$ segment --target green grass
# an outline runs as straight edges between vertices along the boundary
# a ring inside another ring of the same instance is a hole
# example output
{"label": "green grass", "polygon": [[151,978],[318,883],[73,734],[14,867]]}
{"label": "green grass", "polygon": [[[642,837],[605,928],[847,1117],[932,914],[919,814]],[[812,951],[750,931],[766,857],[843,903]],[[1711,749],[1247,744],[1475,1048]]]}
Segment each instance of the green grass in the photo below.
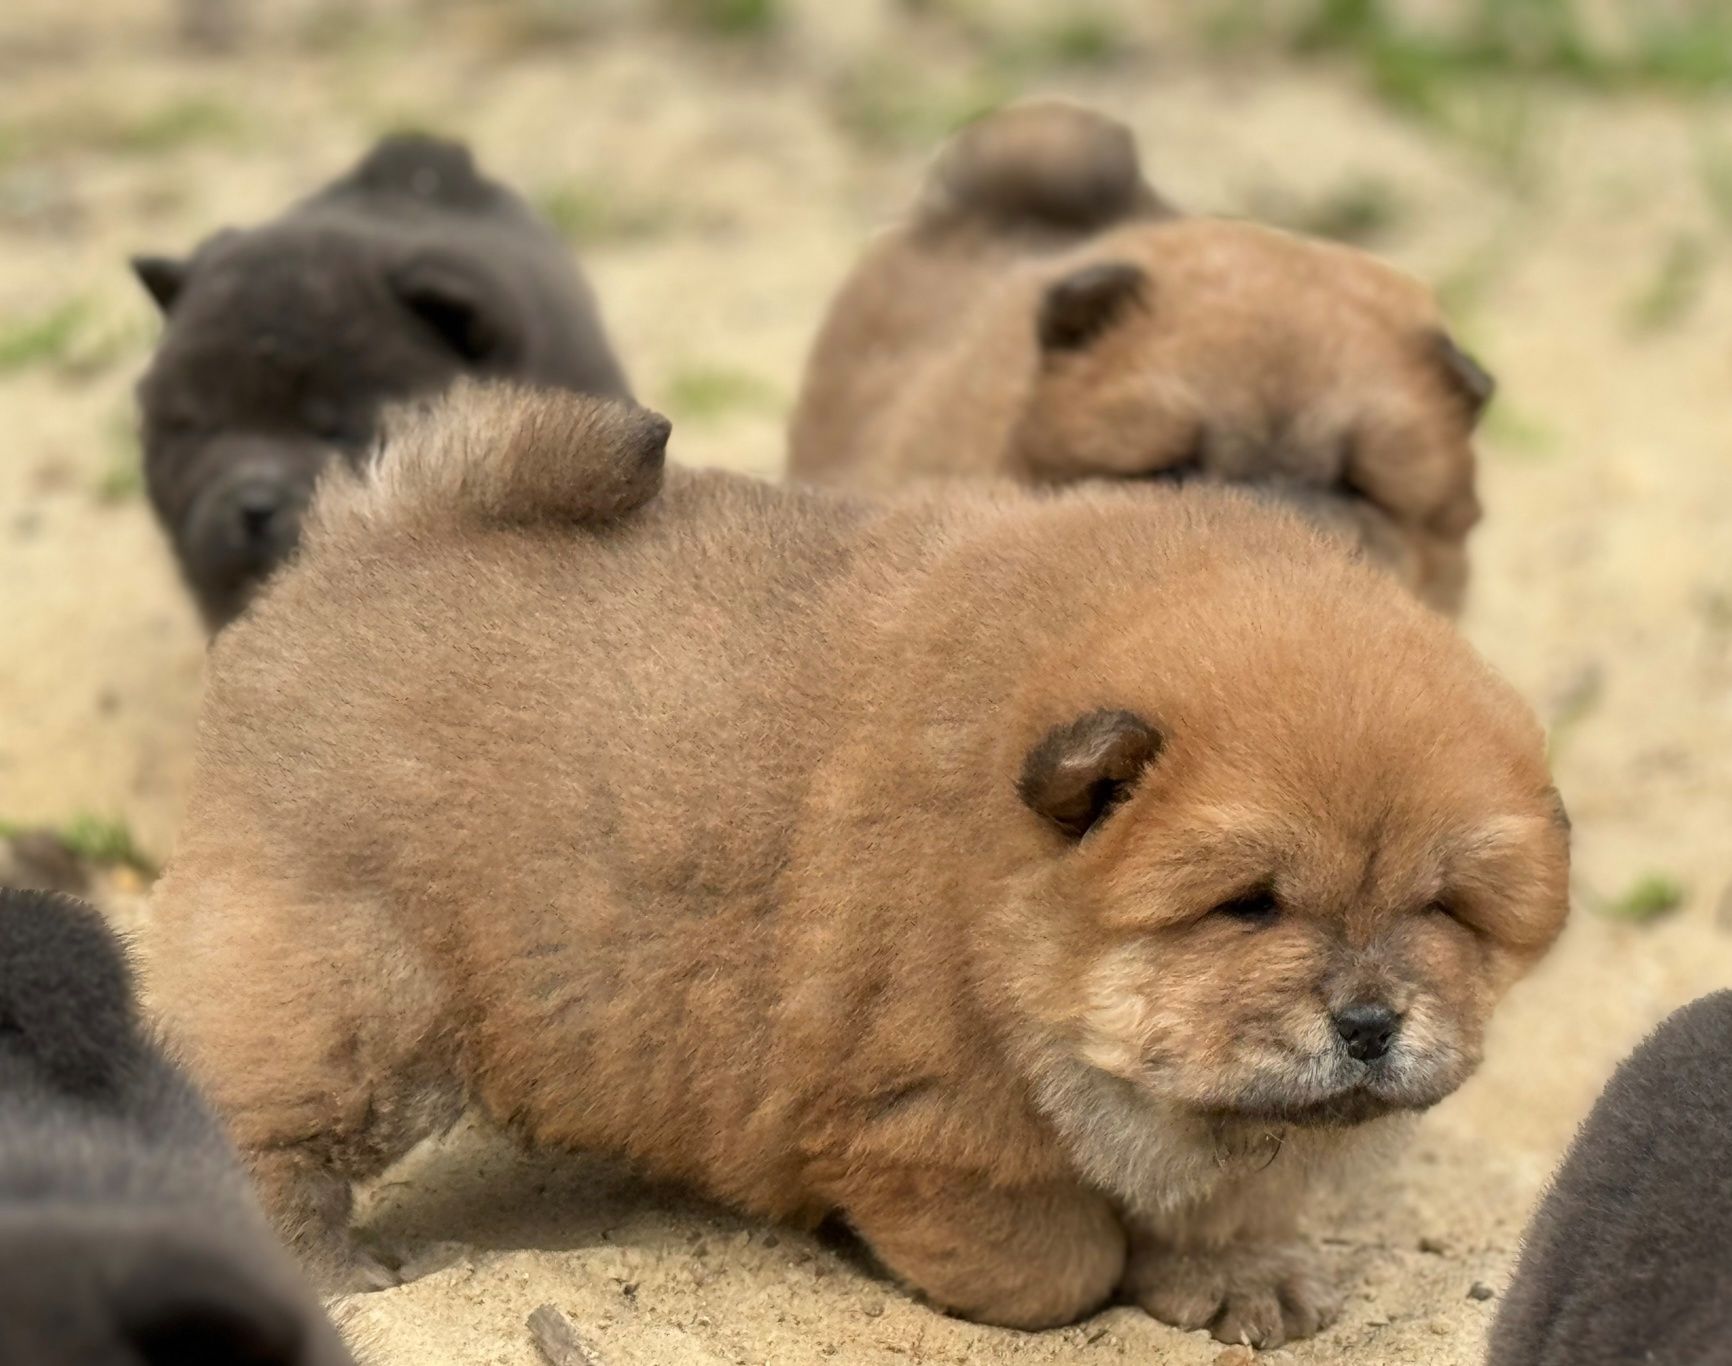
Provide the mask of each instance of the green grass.
{"label": "green grass", "polygon": [[1598,904],[1595,909],[1606,918],[1638,924],[1650,923],[1677,911],[1687,899],[1688,889],[1676,878],[1661,872],[1649,872],[1640,877],[1621,895]]}
{"label": "green grass", "polygon": [[109,426],[109,458],[93,489],[96,500],[104,505],[115,505],[134,501],[143,495],[145,487],[142,451],[133,414],[129,410],[115,417]]}
{"label": "green grass", "polygon": [[947,69],[942,74],[924,72],[883,52],[863,58],[844,70],[831,86],[829,104],[832,116],[841,129],[863,145],[886,149],[930,148],[967,123],[1001,106],[1014,96],[1018,86],[1005,70],[990,63]]}
{"label": "green grass", "polygon": [[68,363],[78,344],[88,316],[88,307],[83,299],[71,299],[32,317],[0,323],[0,375],[18,372],[42,366],[62,366]]}
{"label": "green grass", "polygon": [[1500,228],[1490,237],[1443,272],[1436,282],[1435,291],[1441,311],[1457,332],[1472,330],[1509,271],[1517,238]]}
{"label": "green grass", "polygon": [[[125,866],[153,878],[160,872],[155,862],[141,850],[127,824],[121,819],[80,812],[62,826],[50,828],[72,854],[84,862],[106,867]],[[34,827],[14,822],[0,821],[0,838],[12,838],[26,833]]]}
{"label": "green grass", "polygon": [[668,18],[697,32],[717,37],[734,39],[766,37],[782,25],[783,16],[777,0],[662,0],[662,8]]}
{"label": "green grass", "polygon": [[1629,303],[1626,320],[1633,331],[1650,335],[1672,330],[1682,323],[1700,304],[1712,262],[1712,255],[1701,238],[1692,234],[1681,234],[1673,239],[1655,266],[1649,280]]}
{"label": "green grass", "polygon": [[570,180],[546,187],[534,197],[535,207],[564,238],[578,246],[647,239],[664,233],[672,227],[679,216],[671,204],[632,199],[616,185]]}
{"label": "green grass", "polygon": [[1017,27],[997,25],[981,14],[954,22],[982,64],[1000,79],[1022,86],[1050,71],[1101,68],[1121,62],[1134,50],[1134,41],[1119,19],[1108,13],[1073,8],[1069,13],[1046,17],[1031,25]]}
{"label": "green grass", "polygon": [[83,151],[133,157],[152,157],[194,146],[240,144],[252,127],[239,107],[208,95],[187,95],[141,111],[109,105],[96,100],[62,106],[51,116],[37,116],[0,127],[0,165],[38,157]]}
{"label": "green grass", "polygon": [[1217,46],[1228,50],[1277,48],[1346,62],[1357,69],[1371,91],[1390,107],[1442,127],[1459,121],[1461,106],[1483,98],[1497,81],[1524,90],[1536,77],[1593,91],[1659,90],[1700,95],[1732,86],[1732,7],[1719,0],[1665,6],[1650,0],[1613,0],[1627,38],[1621,42],[1602,42],[1588,29],[1585,0],[1467,0],[1430,10],[1431,23],[1410,19],[1414,7],[1399,0],[1312,0],[1295,6],[1273,7],[1260,0],[1221,0],[1204,8],[1203,31]]}
{"label": "green grass", "polygon": [[1300,233],[1363,246],[1386,240],[1409,218],[1409,208],[1398,190],[1388,181],[1372,176],[1359,176],[1347,180],[1309,200],[1277,190],[1268,190],[1251,195],[1251,210],[1258,218]]}
{"label": "green grass", "polygon": [[1130,45],[1120,23],[1106,13],[1073,12],[1036,29],[1031,35],[1031,47],[1038,54],[1044,54],[1055,64],[1067,66],[1092,66],[1110,64],[1125,55]]}
{"label": "green grass", "polygon": [[782,396],[772,383],[760,375],[720,365],[695,364],[673,372],[667,382],[664,400],[668,414],[677,420],[713,422],[738,413],[775,411],[781,406]]}
{"label": "green grass", "polygon": [[136,314],[107,320],[99,319],[86,299],[77,296],[32,315],[0,323],[0,376],[43,367],[63,376],[83,379],[106,372],[120,364],[132,361],[148,350],[156,331]]}
{"label": "green grass", "polygon": [[1588,32],[1580,0],[1482,0],[1453,7],[1459,18],[1448,26],[1422,27],[1403,19],[1399,0],[1315,0],[1300,21],[1296,36],[1299,49],[1345,53],[1365,61],[1374,79],[1384,78],[1410,93],[1426,83],[1481,75],[1544,76],[1596,89],[1652,87],[1701,91],[1732,79],[1732,13],[1720,3],[1697,3],[1675,19],[1654,12],[1662,8],[1648,0],[1621,0],[1620,9],[1632,35],[1621,47],[1596,43]]}
{"label": "green grass", "polygon": [[1562,438],[1558,428],[1529,412],[1518,408],[1501,395],[1486,412],[1482,428],[1483,433],[1488,442],[1513,455],[1534,459],[1554,455],[1562,448]]}
{"label": "green grass", "polygon": [[114,151],[136,155],[154,155],[194,145],[227,144],[237,141],[247,125],[240,110],[234,106],[208,97],[193,96],[178,99],[137,117],[113,120],[107,140]]}

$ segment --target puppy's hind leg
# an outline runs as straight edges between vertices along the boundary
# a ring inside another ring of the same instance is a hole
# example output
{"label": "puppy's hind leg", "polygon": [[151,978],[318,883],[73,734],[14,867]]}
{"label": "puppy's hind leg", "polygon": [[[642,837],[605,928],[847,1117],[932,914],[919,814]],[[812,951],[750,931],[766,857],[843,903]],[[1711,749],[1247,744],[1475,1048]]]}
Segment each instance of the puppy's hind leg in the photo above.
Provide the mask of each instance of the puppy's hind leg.
{"label": "puppy's hind leg", "polygon": [[975,1177],[904,1169],[852,1177],[843,1204],[843,1213],[888,1269],[941,1308],[979,1322],[1031,1330],[1065,1325],[1103,1306],[1120,1279],[1127,1250],[1119,1220],[1103,1199],[1079,1187],[1057,1183],[1011,1189],[992,1188]]}
{"label": "puppy's hind leg", "polygon": [[177,867],[159,886],[156,902],[160,922],[150,956],[152,987],[172,1043],[181,1049],[247,1162],[266,1211],[326,1293],[378,1288],[399,1278],[357,1244],[349,1226],[355,1182],[377,1176],[422,1139],[449,1127],[463,1111],[444,994],[430,970],[375,904],[309,895],[281,885],[199,878]]}

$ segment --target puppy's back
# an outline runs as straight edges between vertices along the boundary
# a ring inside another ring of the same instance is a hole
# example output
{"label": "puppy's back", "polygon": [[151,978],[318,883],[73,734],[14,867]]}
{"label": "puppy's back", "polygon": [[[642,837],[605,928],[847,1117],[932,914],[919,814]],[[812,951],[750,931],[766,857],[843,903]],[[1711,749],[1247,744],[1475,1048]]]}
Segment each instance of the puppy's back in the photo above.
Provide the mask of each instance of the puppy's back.
{"label": "puppy's back", "polygon": [[1488,1366],[1610,1366],[1649,1361],[1672,1366],[1700,1366],[1727,1361],[1732,1335],[1732,992],[1719,992],[1676,1012],[1619,1067],[1579,1133],[1527,1233],[1516,1276],[1493,1331]]}

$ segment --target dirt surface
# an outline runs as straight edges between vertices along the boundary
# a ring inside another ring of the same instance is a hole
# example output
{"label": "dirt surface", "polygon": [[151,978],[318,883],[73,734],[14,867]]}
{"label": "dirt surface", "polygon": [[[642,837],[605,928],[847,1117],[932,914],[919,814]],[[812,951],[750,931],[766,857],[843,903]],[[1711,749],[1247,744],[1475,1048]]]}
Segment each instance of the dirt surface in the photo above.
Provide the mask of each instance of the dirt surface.
{"label": "dirt surface", "polygon": [[[1163,191],[1198,210],[1297,213],[1370,198],[1381,252],[1445,288],[1464,332],[1504,384],[1483,450],[1485,504],[1467,632],[1554,722],[1558,776],[1577,829],[1577,915],[1561,947],[1502,1013],[1483,1074],[1420,1123],[1405,1157],[1315,1221],[1321,1243],[1354,1288],[1341,1324],[1289,1353],[1296,1362],[1476,1362],[1495,1301],[1469,1296],[1477,1282],[1501,1290],[1527,1208],[1614,1061],[1667,1009],[1732,979],[1732,278],[1724,260],[1732,226],[1714,156],[1732,141],[1732,101],[1541,92],[1522,102],[1514,133],[1450,137],[1388,111],[1345,69],[1213,57],[1147,21],[1127,53],[1080,65],[1023,58],[980,73],[944,26],[872,4],[801,6],[768,41],[713,36],[603,13],[578,24],[559,5],[261,6],[235,55],[188,52],[160,4],[12,0],[0,20],[0,821],[60,823],[91,813],[123,819],[150,853],[168,855],[187,774],[203,647],[194,618],[136,485],[129,400],[155,321],[122,264],[127,252],[181,249],[221,223],[256,221],[342,167],[379,131],[411,124],[463,134],[491,170],[556,206],[578,243],[640,395],[675,417],[677,456],[774,475],[802,353],[825,300],[869,232],[906,201],[932,138],[969,103],[1012,91],[1069,93],[1133,123]],[[467,1128],[391,1175],[371,1203],[375,1233],[443,1271],[339,1307],[376,1366],[537,1362],[525,1321],[538,1304],[555,1303],[608,1363],[1230,1362],[1240,1358],[1122,1308],[1064,1332],[1021,1336],[942,1319],[875,1277],[852,1248],[738,1220],[581,1161],[534,1162]],[[1674,884],[1682,904],[1648,924],[1617,914],[1644,882],[1657,903]]]}

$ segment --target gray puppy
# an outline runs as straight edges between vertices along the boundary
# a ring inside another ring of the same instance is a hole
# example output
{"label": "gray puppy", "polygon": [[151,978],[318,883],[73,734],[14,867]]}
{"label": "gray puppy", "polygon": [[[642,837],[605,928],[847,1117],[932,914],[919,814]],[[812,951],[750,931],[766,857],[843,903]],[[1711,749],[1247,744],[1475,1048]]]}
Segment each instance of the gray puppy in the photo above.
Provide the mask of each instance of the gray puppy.
{"label": "gray puppy", "polygon": [[300,516],[318,474],[335,455],[357,464],[367,458],[382,404],[442,390],[464,373],[495,375],[605,396],[627,396],[627,383],[605,337],[595,300],[561,240],[514,193],[480,174],[465,146],[418,135],[384,139],[350,172],[262,227],[217,232],[186,258],[138,257],[132,267],[166,316],[166,331],[139,389],[148,492],[211,631],[227,624],[298,541]]}
{"label": "gray puppy", "polygon": [[218,1123],[181,1072],[163,1057],[136,1019],[131,980],[122,951],[100,916],[80,901],[47,893],[0,890],[0,1366],[340,1366],[353,1360],[272,1237]]}
{"label": "gray puppy", "polygon": [[1719,1366],[1732,1361],[1732,990],[1705,997],[1670,1016],[1618,1069],[1578,1135],[1528,1231],[1516,1276],[1493,1331],[1489,1366]]}

